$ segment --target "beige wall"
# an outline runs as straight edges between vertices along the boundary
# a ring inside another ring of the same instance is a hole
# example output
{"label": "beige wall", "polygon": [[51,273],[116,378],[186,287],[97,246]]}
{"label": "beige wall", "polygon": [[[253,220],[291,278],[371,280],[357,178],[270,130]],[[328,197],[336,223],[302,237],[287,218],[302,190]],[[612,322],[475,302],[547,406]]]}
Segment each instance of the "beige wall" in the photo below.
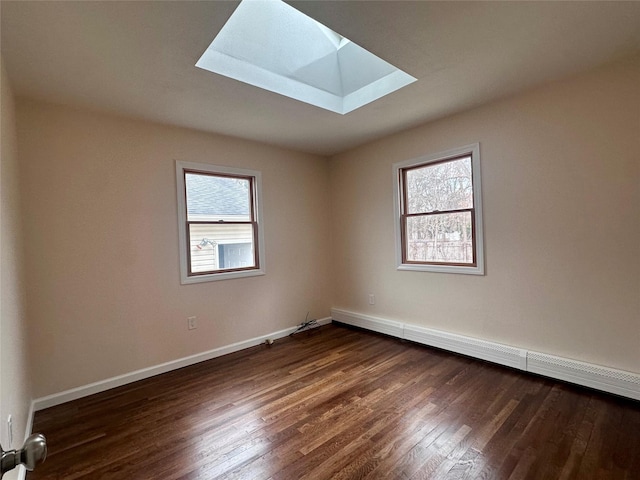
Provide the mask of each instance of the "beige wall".
{"label": "beige wall", "polygon": [[[40,397],[294,326],[303,320],[308,310],[315,318],[329,316],[329,173],[326,159],[231,138],[53,106],[31,101],[18,101],[18,137],[25,199],[28,296],[33,352],[39,352],[34,371],[35,397]],[[260,170],[262,174],[266,262],[266,276],[180,286],[175,175],[175,160],[210,163]],[[198,330],[187,331],[187,316],[198,316]]]}
{"label": "beige wall", "polygon": [[[235,139],[23,100],[17,102],[18,136],[25,221],[24,240],[31,352],[38,352],[33,371],[34,397],[40,397],[276,331],[299,323],[309,309],[313,317],[327,317],[331,306],[504,343],[639,373],[640,315],[640,211],[640,96],[640,59],[636,58],[386,138],[329,160]],[[395,269],[391,164],[395,162],[476,142],[481,143],[487,273],[484,277],[399,271]],[[179,281],[174,161],[178,159],[262,170],[263,176],[267,276],[182,286]],[[3,125],[3,229],[5,206],[5,130]],[[198,316],[198,330],[186,329],[186,316]],[[368,293],[376,294],[376,305],[368,306]],[[6,343],[3,336],[3,376]]]}
{"label": "beige wall", "polygon": [[[335,275],[333,305],[338,308],[452,332],[640,373],[640,80],[640,57],[583,75],[377,141],[332,159],[331,172]],[[392,163],[477,142],[481,144],[486,262],[486,276],[396,271],[394,256],[393,191]],[[376,294],[376,305],[368,306],[368,293]]]}
{"label": "beige wall", "polygon": [[[4,449],[17,448],[22,445],[31,401],[30,379],[28,369],[27,326],[25,307],[25,288],[22,257],[22,248],[19,183],[14,99],[3,62],[1,67],[0,120],[1,129],[0,174],[0,378],[0,440]],[[9,413],[13,420],[13,445],[9,445],[6,424]],[[16,478],[18,471],[14,470],[5,476],[4,479]]]}

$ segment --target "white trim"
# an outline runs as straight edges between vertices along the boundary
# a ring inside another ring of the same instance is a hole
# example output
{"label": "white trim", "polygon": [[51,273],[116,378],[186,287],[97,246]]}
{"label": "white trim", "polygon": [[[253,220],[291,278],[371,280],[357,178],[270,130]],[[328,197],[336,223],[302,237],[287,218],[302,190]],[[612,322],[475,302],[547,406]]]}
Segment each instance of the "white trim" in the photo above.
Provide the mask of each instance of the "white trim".
{"label": "white trim", "polygon": [[506,345],[486,341],[442,331],[404,324],[404,339],[458,353],[480,359],[518,369],[526,370],[526,353],[524,350]]}
{"label": "white trim", "polygon": [[[179,261],[181,285],[223,280],[264,275],[266,270],[265,263],[264,227],[263,223],[262,196],[262,179],[260,171],[233,167],[181,161],[176,160],[176,178],[179,240]],[[183,172],[185,169],[213,173],[247,176],[255,178],[253,197],[255,201],[255,220],[258,225],[258,244],[254,247],[257,248],[259,268],[234,272],[226,272],[188,276],[186,233],[186,213],[184,176]]]}
{"label": "white trim", "polygon": [[[26,440],[33,432],[33,423],[35,412],[35,400],[31,400],[30,406],[27,417],[25,429],[24,440]],[[25,467],[22,463],[16,467],[17,471],[17,480],[25,480],[27,472]]]}
{"label": "white trim", "polygon": [[[625,371],[528,350],[512,346],[386,319],[333,308],[330,316],[316,321],[323,326],[334,320],[346,324],[446,350],[556,379],[635,399],[640,401],[640,374]],[[24,438],[31,434],[34,414],[37,411],[164,373],[264,343],[268,339],[282,338],[296,331],[297,326],[161,364],[36,399],[32,401]]]}
{"label": "white trim", "polygon": [[[35,407],[33,399],[31,402],[26,421],[25,431],[23,439],[23,443],[32,433],[35,410],[34,409]],[[14,477],[18,480],[25,480],[27,472],[25,465],[21,464],[12,469],[18,474]],[[9,449],[13,448],[10,444]]]}
{"label": "white trim", "polygon": [[[268,339],[276,339],[285,337],[292,333],[296,330],[296,326],[229,345],[154,366],[142,369],[61,392],[35,399],[31,408],[37,411],[108,390],[174,370],[195,364],[231,353],[262,344]],[[327,317],[316,321],[321,325],[331,324],[331,318]]]}
{"label": "white trim", "polygon": [[640,400],[640,375],[616,369],[537,352],[528,352],[528,371],[537,374],[550,377],[631,398]]}
{"label": "white trim", "polygon": [[18,471],[16,479],[19,480],[25,480],[26,478],[26,473],[27,473],[25,465],[21,464],[17,466],[14,468]]}
{"label": "white trim", "polygon": [[[394,223],[396,260],[397,270],[410,271],[420,271],[463,274],[484,275],[485,271],[484,256],[484,242],[482,206],[482,186],[480,162],[480,144],[477,143],[445,151],[416,158],[406,160],[392,164],[394,193]],[[402,243],[400,223],[400,216],[402,204],[402,198],[400,173],[402,169],[416,165],[424,164],[461,156],[470,154],[472,166],[475,221],[475,228],[474,235],[476,247],[476,266],[431,265],[423,264],[403,264],[402,259]]]}
{"label": "white trim", "polygon": [[418,326],[337,309],[331,309],[332,318],[336,321],[412,341],[533,373],[634,399],[640,401],[640,374],[528,350],[517,347]]}
{"label": "white trim", "polygon": [[399,322],[366,315],[353,313],[337,309],[331,309],[331,315],[333,320],[347,324],[364,328],[370,330],[399,338],[403,338],[403,324]]}
{"label": "white trim", "polygon": [[25,439],[33,433],[33,423],[35,411],[35,400],[32,400],[30,404],[25,430],[25,434],[24,439]]}

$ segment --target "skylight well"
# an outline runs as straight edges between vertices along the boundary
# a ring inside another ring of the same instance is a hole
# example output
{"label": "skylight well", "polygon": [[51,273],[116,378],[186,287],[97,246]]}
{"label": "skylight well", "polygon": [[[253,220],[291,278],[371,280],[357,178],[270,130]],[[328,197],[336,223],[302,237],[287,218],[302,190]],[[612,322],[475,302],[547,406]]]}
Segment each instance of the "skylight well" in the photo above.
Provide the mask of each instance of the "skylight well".
{"label": "skylight well", "polygon": [[280,0],[243,0],[195,65],[200,68],[222,75],[341,114],[345,114],[395,91],[415,81],[414,78]]}

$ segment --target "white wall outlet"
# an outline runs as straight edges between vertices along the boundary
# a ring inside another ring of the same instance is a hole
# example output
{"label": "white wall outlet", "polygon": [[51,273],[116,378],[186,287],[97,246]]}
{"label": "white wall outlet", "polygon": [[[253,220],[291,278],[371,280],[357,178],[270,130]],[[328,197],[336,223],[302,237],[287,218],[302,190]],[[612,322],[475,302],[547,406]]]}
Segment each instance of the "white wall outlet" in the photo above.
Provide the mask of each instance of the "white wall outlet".
{"label": "white wall outlet", "polygon": [[375,295],[373,294],[369,294],[369,305],[374,305],[375,303]]}
{"label": "white wall outlet", "polygon": [[188,329],[191,330],[196,329],[197,327],[197,317],[195,316],[191,316],[187,318]]}
{"label": "white wall outlet", "polygon": [[7,449],[11,449],[11,446],[13,442],[13,431],[12,416],[13,415],[9,414],[7,420],[8,443],[9,444],[7,448]]}

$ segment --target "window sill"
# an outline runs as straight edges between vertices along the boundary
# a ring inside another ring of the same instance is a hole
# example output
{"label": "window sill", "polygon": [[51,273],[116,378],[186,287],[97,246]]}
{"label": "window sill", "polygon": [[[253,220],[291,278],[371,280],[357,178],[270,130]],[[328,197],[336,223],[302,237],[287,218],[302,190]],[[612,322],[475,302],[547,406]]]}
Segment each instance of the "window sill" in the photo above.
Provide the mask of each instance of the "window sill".
{"label": "window sill", "polygon": [[480,266],[464,266],[442,265],[433,265],[401,264],[396,269],[400,271],[418,271],[423,272],[446,273],[458,274],[479,275],[484,275],[484,268]]}
{"label": "window sill", "polygon": [[185,285],[190,284],[208,282],[226,280],[248,277],[259,276],[265,275],[264,269],[255,269],[251,270],[219,273],[189,276],[181,278],[181,284]]}

